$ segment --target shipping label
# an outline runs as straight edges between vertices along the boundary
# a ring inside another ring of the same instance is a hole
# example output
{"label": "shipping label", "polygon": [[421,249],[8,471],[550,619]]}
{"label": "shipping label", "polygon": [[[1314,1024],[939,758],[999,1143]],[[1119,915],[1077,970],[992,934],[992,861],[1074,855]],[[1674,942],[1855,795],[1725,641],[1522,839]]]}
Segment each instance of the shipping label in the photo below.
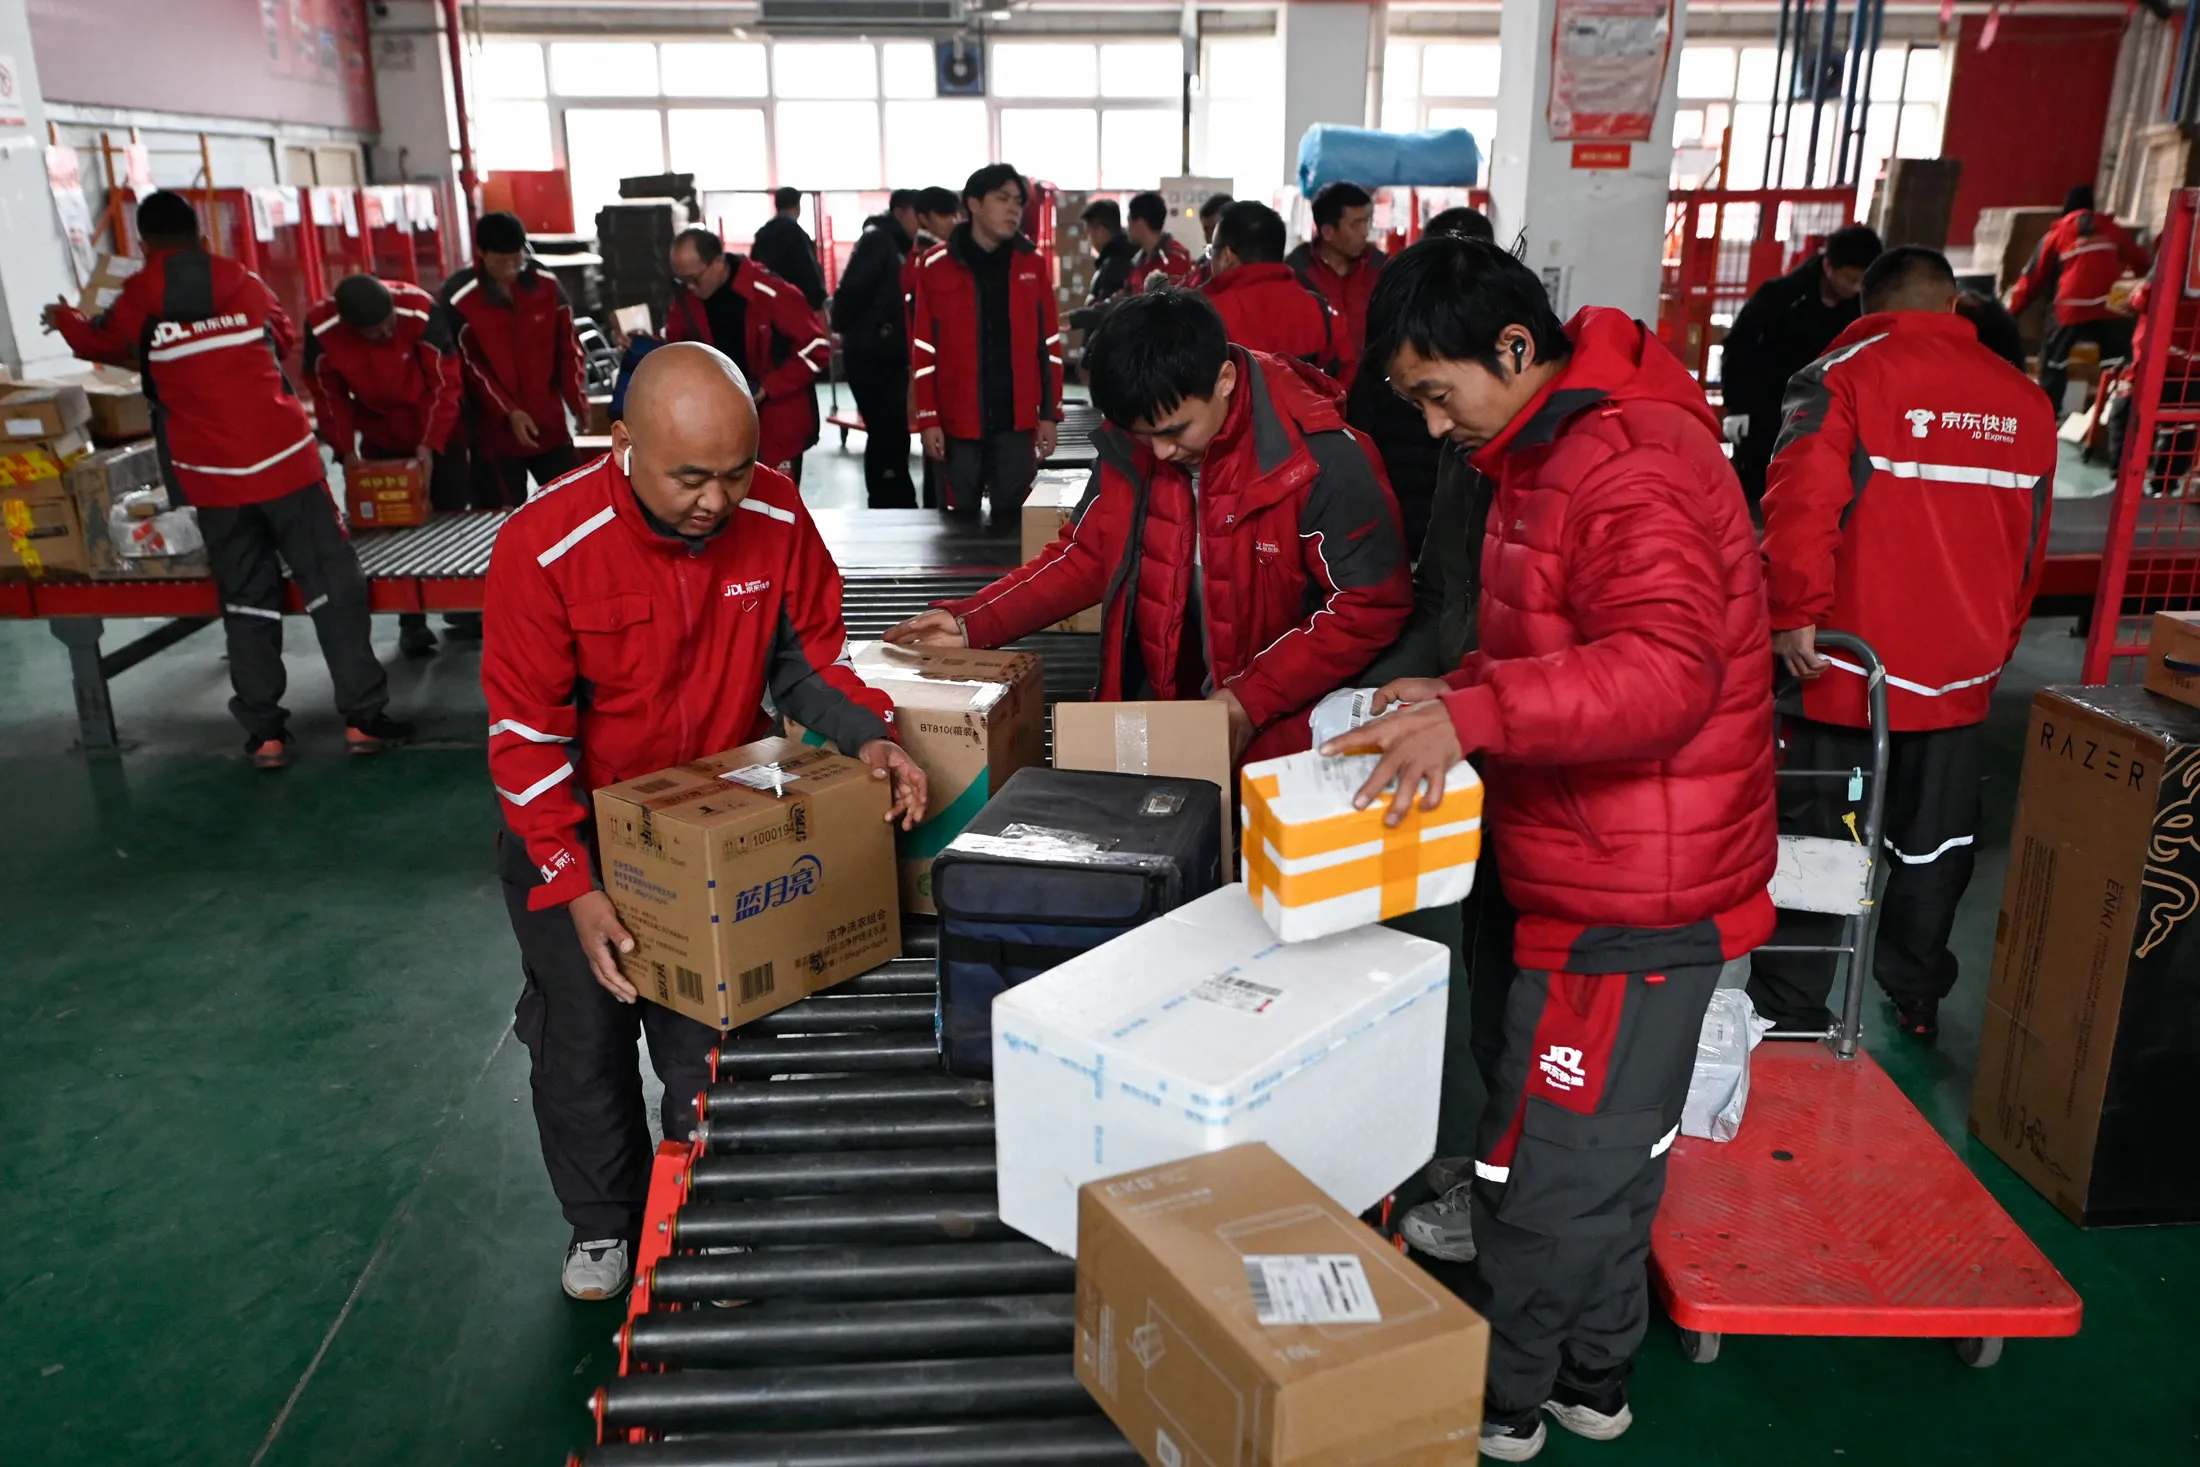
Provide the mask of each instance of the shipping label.
{"label": "shipping label", "polygon": [[1305,1254],[1297,1255],[1245,1255],[1243,1261],[1259,1324],[1266,1326],[1380,1323],[1382,1317],[1362,1260],[1354,1254]]}

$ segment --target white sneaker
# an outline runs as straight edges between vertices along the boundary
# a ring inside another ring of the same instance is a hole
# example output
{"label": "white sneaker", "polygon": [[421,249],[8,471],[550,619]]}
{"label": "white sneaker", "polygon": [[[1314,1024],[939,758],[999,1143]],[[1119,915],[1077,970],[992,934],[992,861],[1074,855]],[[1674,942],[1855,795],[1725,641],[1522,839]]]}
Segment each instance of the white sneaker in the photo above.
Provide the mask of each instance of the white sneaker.
{"label": "white sneaker", "polygon": [[1531,1428],[1507,1428],[1484,1422],[1478,1445],[1481,1457],[1506,1462],[1523,1462],[1535,1458],[1543,1449],[1547,1440],[1547,1431],[1541,1420],[1537,1419]]}
{"label": "white sneaker", "polygon": [[1631,1408],[1623,1402],[1615,1414],[1606,1414],[1584,1404],[1566,1404],[1551,1399],[1542,1407],[1563,1428],[1572,1434],[1591,1440],[1608,1441],[1623,1435],[1632,1424]]}
{"label": "white sneaker", "polygon": [[610,1238],[577,1243],[568,1250],[562,1273],[562,1284],[566,1295],[577,1300],[601,1300],[625,1294],[632,1280],[632,1248],[624,1239]]}

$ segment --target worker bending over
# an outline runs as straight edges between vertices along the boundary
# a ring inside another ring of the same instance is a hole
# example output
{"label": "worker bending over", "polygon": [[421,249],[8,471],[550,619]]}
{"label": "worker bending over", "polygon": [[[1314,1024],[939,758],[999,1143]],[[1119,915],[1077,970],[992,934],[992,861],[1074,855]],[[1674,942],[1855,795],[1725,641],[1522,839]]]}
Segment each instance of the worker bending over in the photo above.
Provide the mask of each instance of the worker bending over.
{"label": "worker bending over", "polygon": [[951,518],[974,522],[989,503],[991,528],[1006,533],[1016,524],[1039,462],[1054,453],[1062,394],[1063,352],[1050,266],[1020,229],[1028,194],[1024,178],[1005,162],[979,169],[966,181],[961,201],[969,218],[923,258],[917,272],[912,307],[912,374],[919,427],[927,457],[941,465],[946,510]]}
{"label": "worker bending over", "polygon": [[2097,345],[2102,366],[2130,359],[2136,317],[2111,307],[2113,286],[2127,272],[2145,275],[2150,257],[2123,225],[2095,208],[2093,188],[2081,184],[2067,193],[2061,217],[2049,228],[2008,295],[2010,312],[2020,316],[2035,297],[2052,287],[2049,327],[2041,344],[2039,380],[2059,424],[2064,411],[2071,348],[2084,341]]}
{"label": "worker bending over", "polygon": [[925,777],[891,739],[888,699],[864,686],[843,664],[842,579],[793,483],[757,462],[758,418],[737,368],[715,349],[693,343],[664,346],[637,365],[608,456],[530,501],[499,531],[490,566],[482,676],[490,722],[489,766],[503,814],[498,867],[526,978],[514,1025],[533,1058],[531,1089],[544,1160],[572,1233],[562,1283],[573,1298],[608,1298],[627,1287],[646,1197],[651,1153],[635,1047],[638,1025],[664,1087],[661,1128],[668,1140],[688,1137],[716,1030],[637,997],[617,960],[633,946],[601,884],[590,803],[594,789],[757,740],[775,728],[764,699],[892,780],[891,818],[912,826],[926,808]]}
{"label": "worker bending over", "polygon": [[1386,374],[1497,488],[1486,531],[1477,649],[1447,678],[1391,683],[1382,701],[1411,705],[1324,747],[1382,751],[1357,802],[1439,807],[1447,771],[1465,755],[1483,755],[1489,829],[1513,909],[1516,973],[1507,996],[1471,1180],[1445,1199],[1452,1244],[1478,1250],[1462,1292],[1492,1325],[1481,1453],[1520,1462],[1542,1450],[1546,1410],[1571,1432],[1604,1440],[1628,1429],[1627,1377],[1648,1323],[1646,1255],[1706,1010],[1723,963],[1763,943],[1775,922],[1766,887],[1775,866],[1770,668],[1763,574],[1746,504],[1721,448],[1717,418],[1679,361],[1624,312],[1591,306],[1562,326],[1534,273],[1497,246],[1437,237],[1412,246],[1387,268],[1370,305],[1370,368]]}
{"label": "worker bending over", "polygon": [[349,753],[372,754],[413,734],[412,726],[387,716],[387,679],[371,647],[368,584],[325,482],[317,438],[280,364],[295,343],[294,329],[263,280],[239,264],[205,251],[196,210],[182,195],[160,189],[140,200],[134,217],[147,259],[107,311],[92,321],[66,303],[46,307],[42,320],[81,358],[133,368],[143,375],[167,482],[180,501],[195,506],[222,612],[233,692],[230,709],[247,731],[247,754],[259,768],[278,768],[290,762],[283,657],[284,571],[295,582],[328,664]]}
{"label": "worker bending over", "polygon": [[667,314],[666,340],[707,343],[732,360],[751,390],[761,425],[760,461],[800,484],[803,453],[820,437],[820,420],[815,385],[831,365],[830,328],[796,288],[753,259],[727,252],[716,232],[692,227],[676,236],[670,251],[671,270],[679,285]]}
{"label": "worker bending over", "polygon": [[1148,191],[1133,195],[1126,208],[1126,230],[1136,253],[1129,270],[1127,289],[1133,293],[1183,284],[1192,276],[1196,262],[1188,249],[1166,231],[1169,210],[1161,193]]}
{"label": "worker bending over", "polygon": [[1344,425],[1337,387],[1311,368],[1228,344],[1220,315],[1196,292],[1164,291],[1126,299],[1091,338],[1086,355],[1094,403],[1110,425],[1096,436],[1099,460],[1083,500],[1056,540],[1031,561],[969,599],[943,604],[891,630],[887,639],[906,645],[1000,647],[1090,606],[1102,606],[1100,700],[1212,698],[1228,709],[1234,755],[1262,758],[1308,748],[1307,708],[1362,668],[1397,635],[1410,609],[1410,585],[1392,501],[1369,451]]}
{"label": "worker bending over", "polygon": [[[406,282],[386,283],[368,274],[353,274],[339,282],[330,299],[317,303],[308,314],[305,363],[321,438],[333,449],[348,478],[364,461],[410,460],[427,479],[430,508],[441,514],[469,509],[468,467],[458,429],[463,386],[446,315],[428,293]],[[432,655],[438,643],[422,612],[401,613],[399,647],[406,656]],[[454,629],[479,636],[478,614],[449,618]]]}
{"label": "worker bending over", "polygon": [[1349,388],[1366,339],[1368,302],[1385,259],[1381,250],[1371,248],[1372,197],[1356,184],[1337,182],[1327,185],[1314,196],[1311,208],[1317,237],[1296,247],[1285,261],[1330,303],[1344,324],[1338,353],[1342,362],[1341,380]]}
{"label": "worker bending over", "polygon": [[570,307],[557,280],[530,258],[524,226],[510,213],[485,214],[475,226],[476,262],[447,279],[440,297],[452,320],[472,414],[473,472],[477,508],[524,503],[530,478],[539,490],[571,470],[579,463],[568,419],[586,421],[583,368]]}
{"label": "worker bending over", "polygon": [[1247,200],[1226,206],[1212,240],[1212,275],[1202,289],[1223,320],[1230,342],[1262,353],[1292,357],[1333,375],[1340,369],[1336,340],[1342,325],[1327,301],[1284,262],[1286,231],[1281,217],[1266,205]]}
{"label": "worker bending over", "polygon": [[[1883,815],[1890,870],[1879,906],[1874,976],[1891,998],[1902,1030],[1927,1038],[1959,972],[1949,941],[1957,906],[1973,872],[1984,727],[1996,681],[2016,648],[2043,572],[2058,440],[2048,404],[2024,375],[1983,345],[1960,313],[1955,275],[1943,255],[1914,245],[1884,254],[1864,279],[1865,315],[1794,381],[1767,500],[1765,544],[1774,650],[1802,683],[1799,700],[1783,700],[1785,758],[1797,769],[1871,769],[1866,669],[1845,653],[1816,651],[1818,629],[1841,630],[1868,642],[1885,664],[1893,746]],[[1757,954],[1749,991],[1760,1011],[1786,1027],[1827,1028],[1832,956],[1786,952]],[[1862,820],[1860,793],[1837,780],[1791,781],[1782,792],[1783,828],[1802,834],[1847,838],[1844,813]],[[1783,912],[1777,946],[1838,943],[1841,918]]]}

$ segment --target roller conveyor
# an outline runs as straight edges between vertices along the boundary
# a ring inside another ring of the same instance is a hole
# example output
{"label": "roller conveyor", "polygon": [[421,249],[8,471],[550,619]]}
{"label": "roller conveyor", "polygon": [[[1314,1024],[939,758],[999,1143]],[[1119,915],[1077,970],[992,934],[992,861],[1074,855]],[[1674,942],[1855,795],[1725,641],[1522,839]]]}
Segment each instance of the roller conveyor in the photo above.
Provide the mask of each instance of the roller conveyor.
{"label": "roller conveyor", "polygon": [[847,1246],[766,1249],[736,1253],[676,1254],[657,1262],[648,1282],[655,1302],[710,1304],[716,1301],[789,1299],[870,1300],[946,1298],[1068,1291],[1075,1285],[1075,1262],[1032,1241],[1017,1240],[891,1247]]}
{"label": "roller conveyor", "polygon": [[689,1170],[689,1196],[699,1200],[731,1200],[739,1198],[866,1195],[885,1193],[990,1191],[995,1181],[995,1151],[990,1147],[865,1151],[791,1155],[711,1156],[699,1158]]}
{"label": "roller conveyor", "polygon": [[737,1309],[654,1311],[631,1321],[624,1336],[631,1361],[681,1367],[798,1364],[1068,1353],[1074,1342],[1075,1296],[1066,1294],[961,1299],[847,1303],[755,1304]]}
{"label": "roller conveyor", "polygon": [[743,1025],[743,1034],[776,1037],[788,1035],[928,1031],[935,1025],[935,999],[924,993],[876,995],[819,996],[795,1004]]}
{"label": "roller conveyor", "polygon": [[599,1396],[600,1418],[607,1429],[705,1430],[732,1427],[755,1430],[1020,1417],[1058,1417],[1098,1411],[1075,1377],[1068,1351],[1056,1355],[728,1370],[703,1369],[627,1376],[612,1382]]}
{"label": "roller conveyor", "polygon": [[811,1113],[787,1112],[699,1121],[696,1136],[707,1152],[716,1155],[780,1154],[926,1147],[989,1146],[993,1138],[991,1109],[918,1108],[865,1110],[831,1109]]}
{"label": "roller conveyor", "polygon": [[1142,1458],[1104,1418],[1087,1417],[1054,1421],[860,1431],[703,1437],[643,1446],[605,1444],[575,1460],[586,1467],[1140,1467]]}
{"label": "roller conveyor", "polygon": [[733,1039],[720,1046],[714,1057],[714,1076],[719,1079],[768,1080],[775,1076],[819,1075],[885,1071],[936,1071],[941,1067],[936,1040],[931,1033],[898,1033],[875,1035]]}
{"label": "roller conveyor", "polygon": [[813,1111],[946,1106],[983,1108],[991,1105],[991,1081],[944,1074],[883,1074],[816,1080],[788,1080],[766,1085],[750,1083],[716,1083],[701,1093],[701,1116],[712,1119],[786,1110]]}
{"label": "roller conveyor", "polygon": [[718,1203],[689,1203],[673,1218],[669,1231],[671,1245],[676,1253],[714,1248],[759,1248],[865,1243],[888,1244],[1007,1238],[1017,1236],[1000,1222],[994,1197],[989,1193],[921,1193],[916,1195],[875,1197],[805,1197]]}

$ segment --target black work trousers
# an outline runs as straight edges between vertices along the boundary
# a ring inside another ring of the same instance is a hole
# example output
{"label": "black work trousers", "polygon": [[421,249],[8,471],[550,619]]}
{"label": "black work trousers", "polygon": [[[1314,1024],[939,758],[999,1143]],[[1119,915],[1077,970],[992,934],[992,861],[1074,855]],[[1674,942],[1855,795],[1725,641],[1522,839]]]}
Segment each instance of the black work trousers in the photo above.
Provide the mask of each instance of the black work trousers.
{"label": "black work trousers", "polygon": [[[1887,879],[1880,900],[1873,976],[1891,997],[1906,1004],[1945,998],[1958,978],[1958,963],[1949,946],[1956,910],[1973,874],[1980,801],[1983,724],[1937,730],[1893,733],[1884,815]],[[1781,1027],[1818,1029],[1832,1021],[1826,1005],[1836,973],[1837,955],[1758,952],[1753,957],[1749,995],[1758,1011]],[[1784,779],[1780,781],[1780,828],[1783,833],[1849,839],[1844,814],[1863,824],[1864,802],[1848,799],[1848,781]],[[1789,717],[1782,721],[1785,766],[1796,769],[1858,769],[1868,776],[1872,761],[1868,731]],[[1840,943],[1845,919],[1835,915],[1782,911],[1771,945],[1830,945]]]}
{"label": "black work trousers", "polygon": [[1491,1327],[1485,1420],[1514,1426],[1532,1420],[1560,1379],[1592,1392],[1625,1378],[1646,1333],[1649,1311],[1646,1264],[1671,1146],[1676,1138],[1701,1028],[1722,965],[1716,962],[1647,972],[1588,975],[1521,970],[1507,992],[1493,1088],[1476,1153],[1472,1223],[1479,1254],[1460,1291]]}
{"label": "black work trousers", "polygon": [[502,457],[478,451],[474,456],[472,475],[474,508],[485,510],[522,505],[530,498],[529,479],[538,490],[580,466],[581,461],[575,445],[571,441],[547,447],[533,455]]}
{"label": "black work trousers", "polygon": [[694,1131],[696,1095],[709,1081],[709,1052],[719,1041],[718,1031],[645,999],[624,1005],[594,979],[566,907],[529,911],[528,894],[537,882],[519,839],[508,828],[500,834],[499,872],[523,967],[524,986],[515,1010],[514,1031],[529,1050],[533,1108],[546,1169],[575,1242],[617,1237],[638,1240],[647,1198],[652,1152],[637,1057],[637,1031],[647,1040],[653,1067],[664,1086],[659,1118],[665,1139],[686,1141]]}
{"label": "black work trousers", "polygon": [[990,502],[989,522],[998,529],[1017,522],[1036,473],[1035,433],[1010,431],[991,434],[982,439],[947,438],[942,475],[945,511],[952,519],[977,519],[986,501]]}
{"label": "black work trousers", "polygon": [[368,584],[326,484],[318,481],[277,499],[236,507],[199,506],[197,516],[222,608],[233,694],[230,707],[253,745],[286,736],[287,714],[281,702],[288,683],[283,661],[283,603],[285,566],[303,599],[331,674],[337,709],[354,726],[381,713],[387,704],[387,678],[371,646]]}
{"label": "black work trousers", "polygon": [[2063,419],[2069,357],[2074,346],[2089,341],[2098,347],[2102,364],[2126,360],[2130,357],[2136,323],[2134,317],[2114,317],[2097,320],[2050,326],[2041,346],[2039,383],[2048,396],[2058,423]]}
{"label": "black work trousers", "polygon": [[908,368],[906,360],[889,357],[873,359],[851,356],[846,359],[847,377],[865,426],[864,471],[869,508],[916,508],[916,490],[909,471]]}

